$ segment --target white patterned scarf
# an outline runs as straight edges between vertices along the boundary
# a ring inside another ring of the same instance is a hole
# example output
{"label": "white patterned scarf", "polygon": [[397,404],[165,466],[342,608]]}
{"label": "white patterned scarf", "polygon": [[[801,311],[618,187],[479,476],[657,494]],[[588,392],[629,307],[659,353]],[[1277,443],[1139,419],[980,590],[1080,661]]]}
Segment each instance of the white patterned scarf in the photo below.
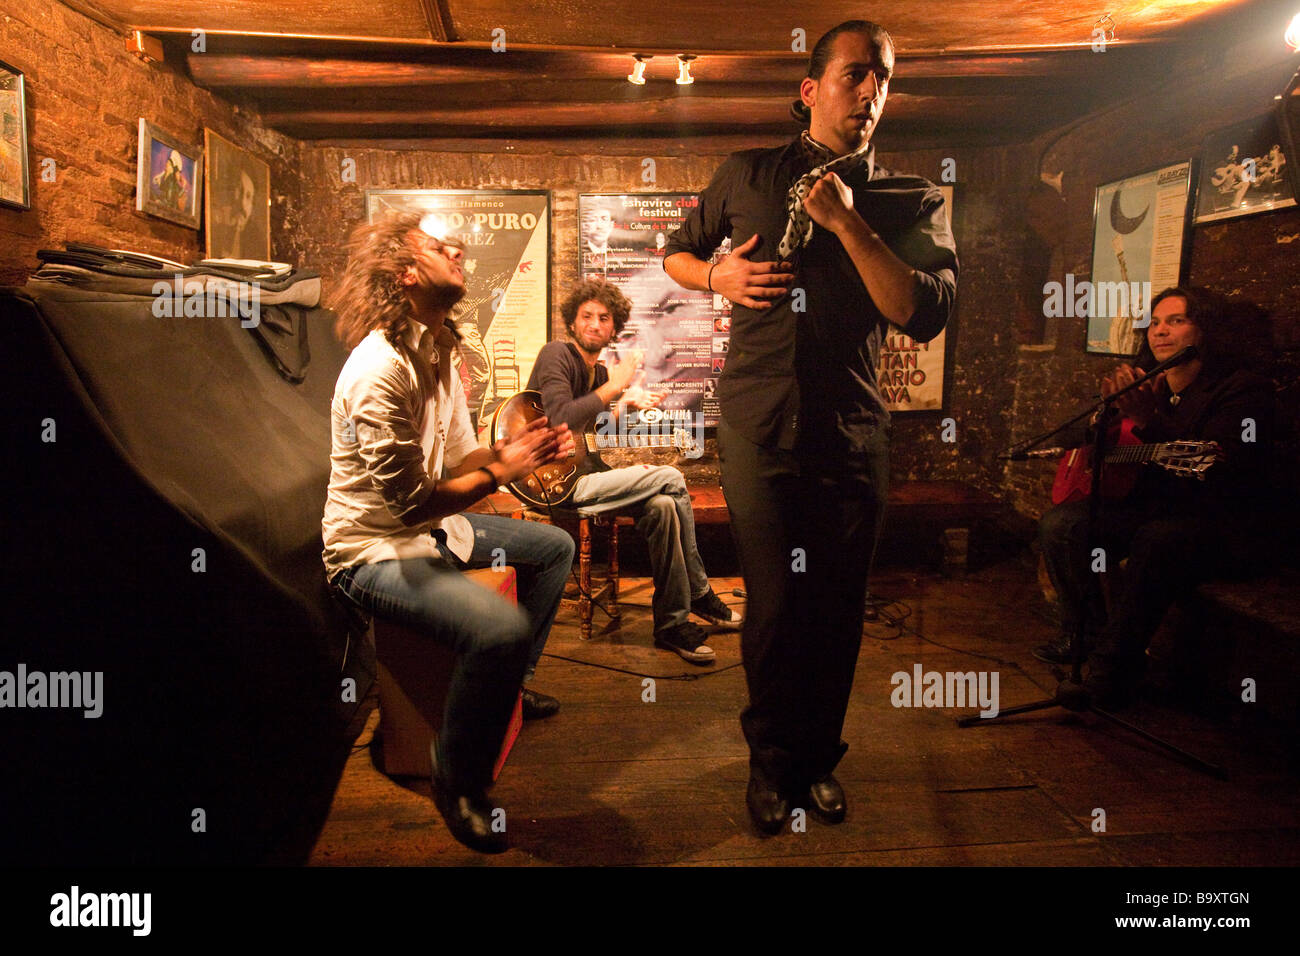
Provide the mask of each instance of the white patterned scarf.
{"label": "white patterned scarf", "polygon": [[806,174],[797,179],[789,189],[786,199],[786,206],[789,217],[785,233],[778,247],[779,261],[785,261],[811,239],[814,222],[804,209],[803,203],[814,184],[829,172],[841,173],[854,169],[863,162],[870,147],[870,140],[865,140],[857,150],[836,158],[830,149],[812,138],[805,129],[801,134],[801,143],[805,151],[817,165]]}

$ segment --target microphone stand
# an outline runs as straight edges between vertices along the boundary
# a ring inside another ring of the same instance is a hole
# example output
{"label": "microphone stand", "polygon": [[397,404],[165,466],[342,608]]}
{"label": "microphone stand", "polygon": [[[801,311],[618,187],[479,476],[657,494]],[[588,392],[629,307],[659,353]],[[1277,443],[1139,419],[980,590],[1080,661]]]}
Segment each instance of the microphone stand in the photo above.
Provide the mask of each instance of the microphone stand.
{"label": "microphone stand", "polygon": [[[958,719],[957,726],[964,728],[992,722],[1016,715],[1059,706],[1077,713],[1093,713],[1139,736],[1199,770],[1220,779],[1228,779],[1224,770],[1094,704],[1083,686],[1082,673],[1084,643],[1090,602],[1084,601],[1070,644],[1071,668],[1069,677],[1061,681],[1062,671],[1052,668],[1059,681],[1053,697],[1001,710],[996,716],[987,718],[974,714]],[[1196,357],[1196,347],[1189,346],[1126,386],[1054,429],[1029,441],[1021,448],[1002,457],[1011,460],[1023,460],[1027,451],[1095,411],[1099,411],[1093,440],[1092,479],[1087,530],[1087,554],[1092,556],[1101,543],[1101,523],[1104,519],[1102,493],[1109,424],[1117,410],[1112,406],[1119,397],[1166,370]]]}

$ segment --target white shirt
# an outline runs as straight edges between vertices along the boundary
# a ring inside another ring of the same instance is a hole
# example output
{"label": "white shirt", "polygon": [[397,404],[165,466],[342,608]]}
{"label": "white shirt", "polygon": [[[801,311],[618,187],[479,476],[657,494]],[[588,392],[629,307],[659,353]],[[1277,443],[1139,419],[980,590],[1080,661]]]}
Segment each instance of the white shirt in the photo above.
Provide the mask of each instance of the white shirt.
{"label": "white shirt", "polygon": [[423,505],[446,468],[455,468],[478,446],[459,377],[452,368],[451,353],[456,338],[444,325],[436,334],[412,319],[401,339],[407,348],[395,347],[380,330],[374,330],[353,350],[339,376],[331,406],[332,428],[331,475],[323,519],[324,561],[329,577],[344,567],[393,559],[438,555],[437,542],[430,532],[440,528],[445,534],[450,551],[467,561],[473,548],[473,531],[464,516],[454,515],[406,526],[401,519]]}

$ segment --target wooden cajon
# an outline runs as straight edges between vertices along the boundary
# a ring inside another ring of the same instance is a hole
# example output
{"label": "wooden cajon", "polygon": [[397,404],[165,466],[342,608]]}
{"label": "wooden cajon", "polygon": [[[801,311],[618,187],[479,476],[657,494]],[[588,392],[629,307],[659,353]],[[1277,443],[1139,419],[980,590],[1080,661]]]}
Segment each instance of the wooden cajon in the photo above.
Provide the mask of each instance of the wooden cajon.
{"label": "wooden cajon", "polygon": [[[374,752],[380,771],[392,776],[429,776],[432,771],[430,749],[434,737],[441,725],[454,662],[454,652],[401,625],[375,617],[373,623],[377,662],[381,720],[375,735],[379,745]],[[501,570],[479,569],[464,572],[467,578],[500,594],[514,604],[517,600],[515,568],[508,566]],[[522,726],[522,700],[518,697],[493,773],[493,780],[498,776]]]}

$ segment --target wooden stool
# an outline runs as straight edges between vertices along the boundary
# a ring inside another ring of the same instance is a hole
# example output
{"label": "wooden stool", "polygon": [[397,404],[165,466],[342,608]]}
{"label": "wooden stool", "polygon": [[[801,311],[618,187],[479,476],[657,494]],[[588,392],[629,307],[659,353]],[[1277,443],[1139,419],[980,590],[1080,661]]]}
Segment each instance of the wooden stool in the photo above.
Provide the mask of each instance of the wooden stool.
{"label": "wooden stool", "polygon": [[[579,599],[563,599],[560,604],[571,609],[576,606],[580,622],[580,638],[586,642],[592,638],[593,603],[608,596],[608,610],[611,618],[617,622],[621,616],[617,603],[619,583],[618,548],[618,530],[620,525],[632,526],[635,522],[630,509],[618,509],[594,512],[583,509],[553,509],[555,520],[547,513],[526,508],[522,513],[524,520],[562,526],[576,524],[579,562]],[[605,582],[595,594],[591,589],[592,527],[608,529],[608,568]]]}
{"label": "wooden stool", "polygon": [[[431,744],[441,724],[455,658],[452,650],[401,624],[375,617],[372,622],[377,661],[381,720],[375,736],[377,744],[372,751],[378,768],[387,775],[429,777],[432,771]],[[463,572],[468,579],[500,594],[512,603],[516,602],[516,570],[508,566],[502,570],[479,569]],[[503,744],[493,769],[493,780],[497,778],[522,727],[522,703],[520,695],[516,701]]]}

